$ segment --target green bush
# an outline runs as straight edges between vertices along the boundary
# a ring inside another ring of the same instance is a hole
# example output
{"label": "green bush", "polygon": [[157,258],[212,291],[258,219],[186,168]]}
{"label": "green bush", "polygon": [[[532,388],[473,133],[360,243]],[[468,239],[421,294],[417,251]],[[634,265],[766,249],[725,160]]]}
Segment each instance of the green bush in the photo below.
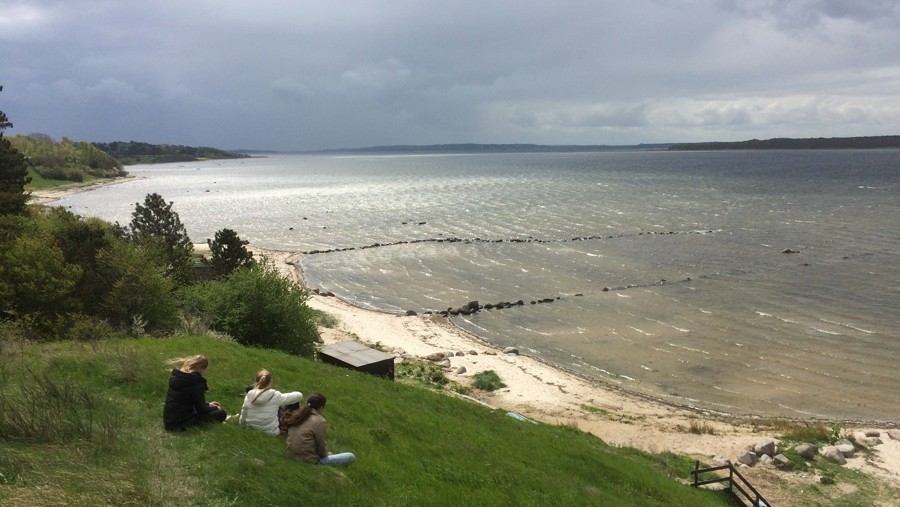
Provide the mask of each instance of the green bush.
{"label": "green bush", "polygon": [[478,373],[473,376],[473,385],[477,388],[486,391],[493,391],[501,388],[506,387],[494,370],[486,370],[486,371]]}
{"label": "green bush", "polygon": [[306,304],[308,295],[302,288],[289,279],[282,276],[264,261],[245,269],[236,270],[224,280],[199,283],[181,290],[183,310],[189,315],[199,315],[202,321],[207,322],[210,329],[227,334],[243,345],[271,348],[306,357],[312,357],[319,338],[314,313]]}
{"label": "green bush", "polygon": [[22,235],[5,246],[0,251],[0,310],[10,315],[32,315],[35,326],[53,333],[58,332],[57,325],[62,315],[79,309],[79,301],[73,295],[73,291],[83,272],[78,266],[66,263],[62,253],[45,234]]}
{"label": "green bush", "polygon": [[179,321],[179,317],[173,283],[162,271],[151,262],[141,250],[125,243],[118,243],[98,253],[98,261],[100,268],[100,279],[107,289],[101,298],[99,314],[114,325],[125,328],[132,327],[138,320],[146,325],[146,331],[157,334],[167,332],[175,328]]}

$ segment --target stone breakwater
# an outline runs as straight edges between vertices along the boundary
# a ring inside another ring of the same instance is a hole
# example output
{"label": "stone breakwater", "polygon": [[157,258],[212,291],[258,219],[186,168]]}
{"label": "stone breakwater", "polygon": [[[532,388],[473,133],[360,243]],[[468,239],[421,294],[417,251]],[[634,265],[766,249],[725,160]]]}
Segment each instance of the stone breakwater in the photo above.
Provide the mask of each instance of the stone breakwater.
{"label": "stone breakwater", "polygon": [[[694,235],[709,235],[717,232],[712,230],[700,231],[671,231],[665,232],[645,231],[628,234],[580,236],[562,239],[514,238],[499,239],[465,238],[452,237],[448,238],[430,238],[371,244],[363,246],[318,250],[300,251],[304,255],[324,254],[421,243],[529,243],[544,244],[599,240],[606,240],[645,236]],[[451,306],[442,310],[425,310],[421,312],[425,315],[437,314],[447,317],[473,314],[485,310],[494,311],[526,306],[552,303],[572,296],[581,297],[584,293],[577,293],[570,295],[556,295],[538,298],[523,298],[512,301],[501,301],[482,305],[477,300],[458,306]],[[602,287],[603,292],[623,291],[632,289],[663,286],[678,283],[688,283],[692,281],[691,276],[680,280],[672,281],[661,279],[652,283],[632,284]],[[333,292],[315,288],[311,291],[320,296],[334,296]],[[800,252],[791,248],[780,251],[785,254],[795,254]],[[408,316],[418,315],[418,311],[410,309],[403,312]],[[708,278],[715,275],[701,275],[700,278]],[[417,225],[422,225],[427,222],[418,222]]]}
{"label": "stone breakwater", "polygon": [[317,249],[299,252],[304,255],[311,255],[350,251],[394,246],[398,245],[424,243],[463,243],[467,244],[476,243],[532,243],[543,244],[598,240],[605,240],[644,236],[683,235],[703,235],[714,234],[716,231],[710,230],[706,231],[673,231],[665,232],[645,231],[628,234],[580,236],[561,239],[540,239],[532,237],[524,238],[507,238],[493,239],[452,237],[446,238],[429,238],[382,243],[377,243],[356,247],[347,247],[321,250]]}

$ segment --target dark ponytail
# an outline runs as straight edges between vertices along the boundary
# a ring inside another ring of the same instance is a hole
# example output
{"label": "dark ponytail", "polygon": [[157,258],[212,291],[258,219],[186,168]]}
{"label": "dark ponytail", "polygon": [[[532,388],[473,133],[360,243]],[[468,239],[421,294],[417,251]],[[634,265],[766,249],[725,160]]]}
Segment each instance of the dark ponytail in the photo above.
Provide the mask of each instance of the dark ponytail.
{"label": "dark ponytail", "polygon": [[325,406],[326,402],[326,398],[323,394],[315,392],[310,394],[308,397],[305,405],[299,409],[285,415],[280,425],[285,428],[301,424],[307,419],[314,410],[318,410]]}

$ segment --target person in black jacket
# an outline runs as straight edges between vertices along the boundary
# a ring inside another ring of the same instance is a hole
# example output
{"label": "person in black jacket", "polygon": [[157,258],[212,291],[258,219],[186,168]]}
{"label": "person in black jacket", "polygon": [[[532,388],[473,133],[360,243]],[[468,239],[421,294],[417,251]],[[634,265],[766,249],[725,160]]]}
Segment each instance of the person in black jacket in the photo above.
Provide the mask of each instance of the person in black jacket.
{"label": "person in black jacket", "polygon": [[208,367],[208,359],[201,355],[174,359],[169,362],[175,366],[171,375],[163,413],[164,428],[169,431],[184,431],[187,427],[214,422],[224,422],[227,415],[218,402],[214,401],[207,403],[205,399],[205,393],[208,389],[207,382],[203,375]]}

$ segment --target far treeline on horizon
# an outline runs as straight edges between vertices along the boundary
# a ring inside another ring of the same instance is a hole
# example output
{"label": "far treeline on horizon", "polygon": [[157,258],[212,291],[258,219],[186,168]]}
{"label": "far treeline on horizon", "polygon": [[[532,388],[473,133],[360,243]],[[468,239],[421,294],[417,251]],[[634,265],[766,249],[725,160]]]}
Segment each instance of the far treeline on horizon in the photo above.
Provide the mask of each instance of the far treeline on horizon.
{"label": "far treeline on horizon", "polygon": [[359,153],[377,154],[392,153],[521,153],[631,151],[693,151],[736,150],[825,150],[848,149],[900,149],[900,135],[826,138],[775,138],[763,140],[754,139],[745,141],[731,142],[665,143],[628,145],[567,145],[459,143],[448,144],[376,146],[360,148],[348,148],[306,151],[271,151],[247,149],[221,149],[209,147],[194,147],[171,144],[156,144],[134,141],[76,143],[66,137],[58,143],[44,134],[20,134],[10,138],[14,146],[26,156],[34,165],[45,166],[47,148],[41,149],[41,145],[51,148],[54,153],[60,150],[55,147],[73,145],[90,146],[105,153],[121,165],[151,164],[195,161],[213,159],[228,159],[250,157],[273,153],[317,154]]}

